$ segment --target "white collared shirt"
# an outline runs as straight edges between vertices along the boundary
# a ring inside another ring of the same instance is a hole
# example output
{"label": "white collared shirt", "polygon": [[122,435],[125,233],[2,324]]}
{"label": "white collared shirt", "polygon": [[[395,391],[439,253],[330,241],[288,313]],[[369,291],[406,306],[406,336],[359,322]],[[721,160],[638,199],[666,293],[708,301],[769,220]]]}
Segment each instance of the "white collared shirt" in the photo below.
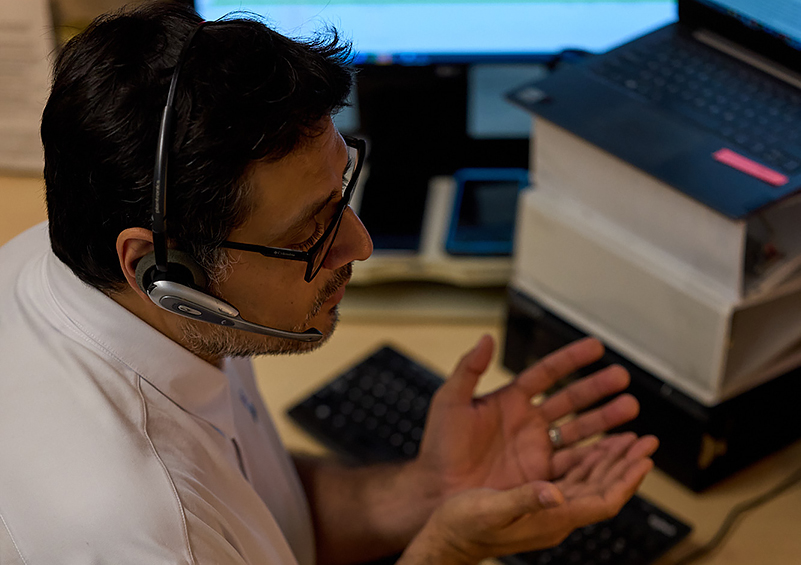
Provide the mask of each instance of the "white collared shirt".
{"label": "white collared shirt", "polygon": [[138,564],[314,564],[313,534],[307,503],[291,460],[282,445],[257,391],[249,360],[227,360],[222,371],[195,356],[98,291],[82,282],[51,252],[45,223],[19,236],[0,249],[0,515],[0,563],[33,565]]}

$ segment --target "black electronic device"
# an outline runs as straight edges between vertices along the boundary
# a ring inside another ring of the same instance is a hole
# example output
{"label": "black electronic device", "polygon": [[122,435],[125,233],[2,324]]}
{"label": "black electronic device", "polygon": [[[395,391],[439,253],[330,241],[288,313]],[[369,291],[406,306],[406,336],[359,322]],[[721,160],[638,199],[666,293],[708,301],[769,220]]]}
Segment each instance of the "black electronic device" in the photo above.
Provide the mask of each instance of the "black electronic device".
{"label": "black electronic device", "polygon": [[[691,489],[701,491],[801,437],[801,421],[796,400],[801,396],[801,369],[797,368],[737,396],[712,406],[705,405],[648,372],[607,345],[604,358],[579,373],[597,370],[612,363],[626,367],[631,376],[631,385],[626,391],[636,397],[641,406],[638,418],[622,427],[640,435],[653,434],[660,439],[660,447],[653,456],[656,466]],[[587,336],[584,332],[562,319],[526,294],[510,287],[509,293],[503,363],[508,370],[517,372],[564,345]]]}
{"label": "black electronic device", "polygon": [[456,187],[448,232],[445,242],[445,249],[449,254],[474,256],[493,255],[511,255],[513,244],[518,195],[521,190],[529,185],[528,170],[517,168],[471,168],[457,170],[454,177]]}
{"label": "black electronic device", "polygon": [[[427,411],[432,396],[444,380],[438,374],[389,346],[379,349],[289,409],[287,414],[303,428],[328,447],[348,459],[361,464],[415,457],[423,433]],[[636,494],[615,518],[577,530],[561,544],[548,550],[512,555],[500,559],[508,565],[559,565],[573,563],[616,565],[645,565],[652,562],[684,538],[692,530],[688,525],[663,509]],[[380,562],[393,563],[392,558]]]}
{"label": "black electronic device", "polygon": [[801,83],[796,76],[801,68],[801,29],[797,26],[801,12],[796,0],[679,0],[679,22],[666,26],[608,52],[556,70],[543,80],[524,85],[510,93],[510,98],[539,117],[553,123],[730,218],[737,220],[792,194],[801,187]]}

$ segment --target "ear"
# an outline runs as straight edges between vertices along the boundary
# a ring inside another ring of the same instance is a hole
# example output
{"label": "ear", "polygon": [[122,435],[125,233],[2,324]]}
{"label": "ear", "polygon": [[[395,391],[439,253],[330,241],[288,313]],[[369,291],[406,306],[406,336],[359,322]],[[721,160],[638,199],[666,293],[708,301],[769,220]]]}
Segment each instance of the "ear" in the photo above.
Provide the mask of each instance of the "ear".
{"label": "ear", "polygon": [[152,232],[144,228],[137,227],[124,229],[118,236],[116,244],[116,249],[120,266],[130,288],[146,301],[150,302],[149,297],[138,286],[136,280],[136,267],[138,263],[144,256],[153,251]]}

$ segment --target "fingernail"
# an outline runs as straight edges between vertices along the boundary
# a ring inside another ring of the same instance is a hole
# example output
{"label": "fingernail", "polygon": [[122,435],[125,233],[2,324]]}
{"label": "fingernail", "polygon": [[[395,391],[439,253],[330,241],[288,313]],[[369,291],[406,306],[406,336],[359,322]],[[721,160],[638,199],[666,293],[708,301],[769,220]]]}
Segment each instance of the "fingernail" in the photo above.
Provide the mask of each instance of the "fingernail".
{"label": "fingernail", "polygon": [[559,502],[554,493],[552,488],[546,488],[541,490],[538,496],[539,501],[541,505],[545,508],[552,508],[558,506]]}

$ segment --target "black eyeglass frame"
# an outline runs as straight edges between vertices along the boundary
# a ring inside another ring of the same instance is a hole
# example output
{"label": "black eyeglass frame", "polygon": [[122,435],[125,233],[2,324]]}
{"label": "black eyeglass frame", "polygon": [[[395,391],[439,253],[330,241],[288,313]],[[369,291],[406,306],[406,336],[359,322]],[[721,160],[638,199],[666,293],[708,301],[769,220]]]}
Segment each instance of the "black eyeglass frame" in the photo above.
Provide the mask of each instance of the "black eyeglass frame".
{"label": "black eyeglass frame", "polygon": [[[347,145],[356,149],[357,156],[352,175],[329,225],[317,241],[307,250],[297,250],[228,241],[223,242],[219,247],[257,253],[267,257],[306,262],[307,264],[304,280],[310,283],[320,270],[332,246],[341,224],[342,217],[351,200],[356,188],[366,153],[366,144],[364,140],[348,136],[343,136]],[[330,238],[330,243],[315,268],[316,260]]]}

